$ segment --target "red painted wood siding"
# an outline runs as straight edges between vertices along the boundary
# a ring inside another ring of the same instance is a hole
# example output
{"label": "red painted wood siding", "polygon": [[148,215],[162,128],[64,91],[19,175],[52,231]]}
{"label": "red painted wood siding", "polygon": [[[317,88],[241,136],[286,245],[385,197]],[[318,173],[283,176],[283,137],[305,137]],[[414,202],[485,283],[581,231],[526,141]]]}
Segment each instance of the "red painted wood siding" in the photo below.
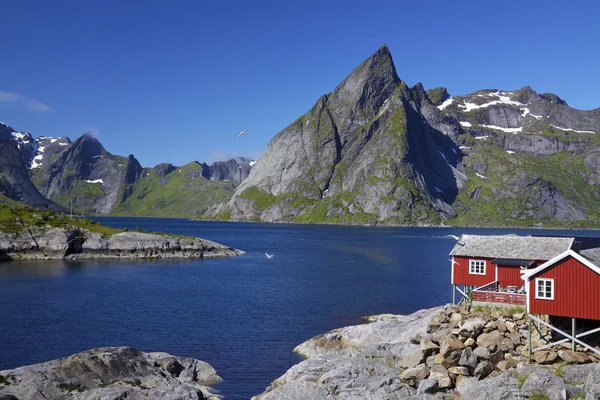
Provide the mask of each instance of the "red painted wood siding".
{"label": "red painted wood siding", "polygon": [[[596,273],[575,259],[569,256],[555,265],[530,278],[529,289],[530,313],[535,314],[543,314],[575,318],[600,320],[600,276]],[[554,279],[554,300],[535,299],[536,282],[535,278],[543,278]]]}
{"label": "red painted wood siding", "polygon": [[508,286],[516,286],[518,290],[524,285],[524,281],[521,278],[521,268],[518,266],[509,266],[497,265],[498,270],[497,279],[504,289]]}
{"label": "red painted wood siding", "polygon": [[[453,264],[453,277],[452,284],[461,285],[481,286],[496,280],[496,274],[495,265],[490,262],[494,260],[494,258],[470,257],[461,257],[455,256],[454,261],[458,263]],[[469,260],[482,260],[486,261],[486,275],[477,275],[469,274]]]}

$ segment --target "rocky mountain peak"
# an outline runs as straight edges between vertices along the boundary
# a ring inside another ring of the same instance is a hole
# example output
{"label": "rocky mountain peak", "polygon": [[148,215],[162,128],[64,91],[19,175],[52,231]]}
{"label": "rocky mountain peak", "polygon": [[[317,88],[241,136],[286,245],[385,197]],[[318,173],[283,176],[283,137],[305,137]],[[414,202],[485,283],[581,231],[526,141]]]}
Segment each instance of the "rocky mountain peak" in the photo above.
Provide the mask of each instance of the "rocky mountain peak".
{"label": "rocky mountain peak", "polygon": [[73,142],[69,149],[66,150],[65,153],[70,154],[77,154],[81,159],[86,161],[90,161],[101,156],[105,154],[109,154],[95,136],[89,132],[83,133],[83,135]]}
{"label": "rocky mountain peak", "polygon": [[370,116],[375,115],[384,102],[389,98],[401,81],[396,72],[395,66],[390,52],[386,45],[384,45],[380,48],[357,67],[337,86],[328,100],[332,108],[343,107],[347,108],[348,104],[355,105],[353,112],[359,115]]}
{"label": "rocky mountain peak", "polygon": [[557,95],[552,93],[544,93],[539,96],[543,98],[543,99],[547,101],[555,104],[564,105],[568,106],[567,102],[561,98]]}

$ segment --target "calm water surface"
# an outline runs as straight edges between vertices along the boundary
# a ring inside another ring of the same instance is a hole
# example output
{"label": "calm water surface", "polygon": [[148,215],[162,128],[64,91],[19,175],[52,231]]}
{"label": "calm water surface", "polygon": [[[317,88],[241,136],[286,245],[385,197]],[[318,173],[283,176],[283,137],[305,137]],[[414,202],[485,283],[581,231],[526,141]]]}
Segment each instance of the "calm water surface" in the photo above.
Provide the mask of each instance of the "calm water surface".
{"label": "calm water surface", "polygon": [[[114,227],[136,228],[202,237],[244,250],[248,253],[237,258],[196,260],[158,261],[15,262],[0,264],[0,370],[49,360],[96,347],[128,345],[147,351],[162,351],[201,359],[212,364],[225,380],[216,387],[227,399],[247,399],[261,392],[275,379],[301,359],[291,351],[295,346],[315,335],[342,326],[361,323],[361,316],[382,313],[405,313],[450,302],[451,296],[448,254],[456,241],[449,236],[464,233],[504,233],[510,230],[439,228],[397,228],[197,222],[179,219],[115,218],[105,217],[98,220]],[[574,234],[568,231],[512,230],[517,233]],[[600,232],[587,231],[587,235],[600,236]],[[273,259],[266,258],[264,252],[275,254]]]}

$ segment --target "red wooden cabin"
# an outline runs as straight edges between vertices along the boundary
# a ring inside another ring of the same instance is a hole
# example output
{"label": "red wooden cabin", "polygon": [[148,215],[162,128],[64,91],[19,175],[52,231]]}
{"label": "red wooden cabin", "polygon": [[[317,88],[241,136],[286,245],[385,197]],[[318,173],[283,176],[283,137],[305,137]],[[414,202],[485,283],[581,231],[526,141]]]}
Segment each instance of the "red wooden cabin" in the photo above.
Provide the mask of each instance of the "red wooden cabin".
{"label": "red wooden cabin", "polygon": [[[506,235],[485,236],[479,235],[462,235],[457,242],[450,254],[452,258],[452,282],[453,288],[459,291],[463,296],[469,297],[469,292],[473,301],[504,303],[526,305],[525,289],[521,276],[521,272],[536,267],[570,249],[574,242],[574,238]],[[456,288],[462,285],[463,289]]]}

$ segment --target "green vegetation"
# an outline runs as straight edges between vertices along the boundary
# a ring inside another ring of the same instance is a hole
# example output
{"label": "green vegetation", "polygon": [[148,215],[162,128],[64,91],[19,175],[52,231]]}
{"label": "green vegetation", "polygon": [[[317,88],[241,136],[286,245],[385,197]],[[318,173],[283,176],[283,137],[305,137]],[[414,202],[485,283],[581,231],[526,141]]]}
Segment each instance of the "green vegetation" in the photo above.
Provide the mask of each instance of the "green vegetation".
{"label": "green vegetation", "polygon": [[200,215],[213,205],[229,200],[236,186],[231,182],[217,182],[208,180],[202,176],[202,166],[196,162],[192,162],[176,169],[163,177],[157,176],[154,170],[144,170],[144,174],[136,184],[131,187],[125,188],[119,197],[127,199],[117,204],[111,213],[112,215],[145,216],[193,217]]}
{"label": "green vegetation", "polygon": [[123,231],[118,230],[102,225],[95,221],[87,219],[75,217],[71,219],[66,215],[48,210],[42,211],[34,209],[25,205],[15,206],[11,206],[0,204],[0,230],[4,232],[13,233],[21,233],[25,228],[32,227],[44,228],[49,227],[75,227],[99,233],[106,237]]}
{"label": "green vegetation", "polygon": [[66,391],[69,393],[76,391],[77,392],[84,392],[87,388],[84,387],[80,385],[73,384],[69,384],[61,383],[63,384],[58,384],[57,387],[62,390]]}
{"label": "green vegetation", "polygon": [[522,388],[525,382],[529,376],[529,374],[518,374],[516,377],[518,384],[519,388]]}
{"label": "green vegetation", "polygon": [[11,385],[11,382],[7,379],[11,377],[10,376],[6,377],[2,375],[0,375],[0,385],[4,385],[6,386]]}
{"label": "green vegetation", "polygon": [[426,92],[428,96],[432,103],[436,105],[441,103],[442,101],[442,96],[447,93],[446,89],[441,87],[439,88],[431,89]]}

